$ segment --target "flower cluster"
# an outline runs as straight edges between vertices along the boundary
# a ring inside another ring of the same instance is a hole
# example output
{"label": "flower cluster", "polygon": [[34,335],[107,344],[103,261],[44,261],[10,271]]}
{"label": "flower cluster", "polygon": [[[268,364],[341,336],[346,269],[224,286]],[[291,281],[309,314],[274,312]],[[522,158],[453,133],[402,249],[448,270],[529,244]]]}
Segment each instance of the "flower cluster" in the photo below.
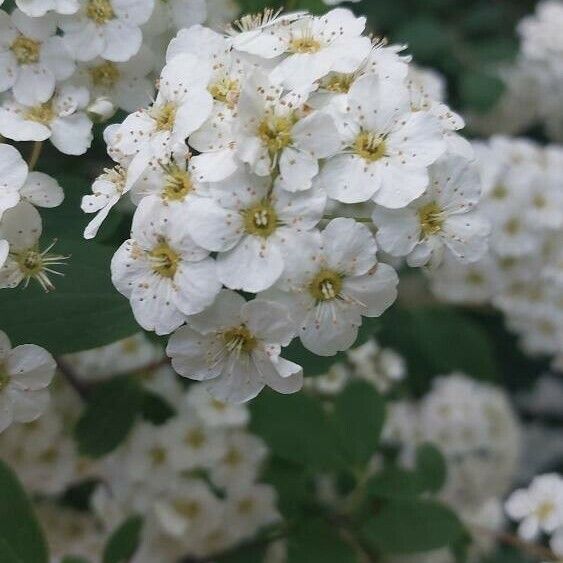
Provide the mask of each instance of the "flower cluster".
{"label": "flower cluster", "polygon": [[562,118],[563,102],[563,67],[562,63],[563,45],[561,38],[561,30],[563,26],[563,2],[559,0],[544,0],[538,3],[535,14],[527,16],[519,23],[518,30],[521,41],[519,54],[515,63],[500,69],[500,76],[505,85],[505,90],[498,104],[490,112],[483,116],[471,116],[471,126],[485,134],[499,133],[512,134],[522,133],[531,127],[538,124],[542,125],[547,135],[556,142],[563,140],[563,122]]}
{"label": "flower cluster", "polygon": [[[286,394],[301,388],[302,368],[280,357],[280,351],[296,337],[313,353],[327,357],[352,346],[363,317],[379,317],[395,300],[398,277],[393,268],[378,259],[378,246],[392,254],[408,257],[415,266],[439,262],[446,253],[465,263],[478,259],[484,251],[487,228],[473,213],[480,191],[477,174],[456,131],[464,125],[460,117],[434,96],[397,46],[388,46],[364,35],[365,18],[356,18],[349,10],[337,8],[320,17],[300,13],[281,15],[270,11],[236,21],[225,36],[199,25],[181,30],[170,43],[155,102],[105,130],[108,153],[117,164],[98,178],[83,202],[83,211],[96,214],[84,233],[91,239],[113,206],[125,195],[136,205],[130,238],[119,248],[112,261],[112,282],[129,299],[136,319],[143,328],[164,335],[174,332],[168,348],[175,369],[182,375],[204,381],[217,399],[240,403],[256,396],[265,385]],[[256,297],[249,302],[237,291]]]}
{"label": "flower cluster", "polygon": [[[35,422],[16,426],[3,433],[0,439],[1,458],[12,466],[29,492],[38,498],[39,517],[45,520],[53,561],[62,561],[65,555],[91,557],[96,554],[100,556],[108,536],[127,518],[134,514],[145,515],[143,539],[134,559],[135,563],[179,560],[186,557],[207,557],[226,551],[255,536],[258,531],[280,521],[274,489],[260,482],[260,472],[267,455],[266,445],[248,431],[249,412],[245,406],[224,404],[212,398],[201,388],[193,386],[186,390],[170,367],[164,365],[139,371],[143,387],[167,402],[175,412],[164,424],[157,426],[149,422],[138,422],[125,442],[111,454],[99,460],[90,460],[80,455],[70,431],[82,409],[81,400],[62,379],[54,385],[54,406]],[[111,357],[116,361],[109,374],[139,367],[149,351],[156,357],[156,347],[138,336],[101,349],[65,357],[62,364],[68,367],[82,364],[84,371],[107,376],[106,368]],[[68,489],[86,481],[96,481],[98,486],[90,498],[90,511],[78,512],[57,504],[57,499]],[[94,354],[98,354],[99,363],[94,362]],[[119,351],[126,350],[126,360]],[[161,349],[159,360],[165,357]],[[91,376],[82,380],[93,381]]]}
{"label": "flower cluster", "polygon": [[[501,500],[513,483],[518,466],[521,442],[519,425],[505,392],[493,386],[478,382],[458,372],[453,374],[435,379],[432,389],[417,403],[409,401],[400,401],[390,404],[389,418],[385,428],[386,440],[402,449],[401,457],[408,466],[412,462],[417,445],[428,443],[435,444],[446,458],[448,474],[446,484],[440,493],[440,498],[454,509],[466,525],[473,538],[472,555],[480,561],[479,555],[492,549],[494,545],[490,533],[502,529],[504,523]],[[419,555],[413,560],[417,562],[450,563],[455,560],[448,550],[430,553],[427,559]],[[482,531],[490,530],[489,535]]]}
{"label": "flower cluster", "polygon": [[563,340],[563,325],[561,277],[561,228],[563,224],[563,192],[562,187],[563,153],[560,147],[550,146],[543,148],[527,140],[494,137],[487,143],[477,143],[475,147],[479,160],[485,196],[479,210],[491,219],[493,226],[490,242],[490,252],[479,262],[466,266],[446,260],[440,268],[431,274],[434,292],[438,298],[460,303],[491,303],[503,312],[508,326],[520,336],[524,349],[531,354],[555,355],[558,362]]}

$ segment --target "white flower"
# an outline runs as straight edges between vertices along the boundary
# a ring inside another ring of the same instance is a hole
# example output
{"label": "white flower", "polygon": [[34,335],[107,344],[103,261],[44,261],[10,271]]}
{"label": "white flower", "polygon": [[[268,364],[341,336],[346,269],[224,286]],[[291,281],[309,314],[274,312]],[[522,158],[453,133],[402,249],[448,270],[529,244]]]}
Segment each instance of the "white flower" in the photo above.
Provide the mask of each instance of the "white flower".
{"label": "white flower", "polygon": [[217,528],[220,523],[222,508],[221,501],[215,497],[207,485],[197,480],[180,481],[171,491],[169,497],[158,500],[155,505],[155,512],[158,523],[164,533],[174,538],[182,539],[189,544],[201,540],[211,531]]}
{"label": "white flower", "polygon": [[277,496],[272,486],[261,484],[253,484],[248,486],[230,490],[226,499],[225,516],[226,521],[230,523],[230,533],[240,539],[252,537],[261,528],[278,522],[281,518],[276,506]]}
{"label": "white flower", "polygon": [[16,0],[16,4],[19,9],[27,15],[34,18],[44,16],[47,12],[52,11],[63,15],[73,14],[79,9],[79,0]]}
{"label": "white flower", "polygon": [[126,111],[134,111],[145,106],[151,101],[154,91],[154,84],[148,77],[154,66],[154,55],[147,46],[143,45],[137,54],[125,62],[115,62],[103,59],[99,57],[82,64],[77,73],[76,79],[82,81],[90,90],[93,98],[107,97],[117,106]]}
{"label": "white flower", "polygon": [[111,210],[128,190],[126,188],[126,171],[118,165],[110,169],[105,169],[104,173],[95,180],[92,186],[93,195],[87,195],[82,198],[81,208],[86,213],[96,213],[95,218],[85,227],[84,236],[87,240],[95,237],[101,225],[108,215]]}
{"label": "white flower", "polygon": [[170,333],[182,324],[186,315],[198,313],[212,303],[221,286],[217,278],[215,261],[208,257],[208,252],[197,246],[186,231],[186,223],[181,207],[164,208],[155,196],[143,199],[136,212],[133,221],[131,236],[118,250],[112,260],[112,279],[117,289],[130,300],[136,319],[143,328],[162,334]]}
{"label": "white flower", "polygon": [[210,251],[218,252],[217,263],[219,279],[229,288],[253,292],[262,291],[272,286],[280,277],[284,268],[284,253],[292,251],[298,233],[312,229],[322,217],[327,197],[317,189],[293,194],[281,189],[270,190],[267,180],[242,172],[211,187],[211,198],[192,198],[188,204],[190,219],[187,227],[194,240],[201,246]]}
{"label": "white flower", "polygon": [[236,431],[228,434],[222,455],[213,465],[211,471],[211,478],[213,483],[221,487],[234,488],[250,484],[256,481],[263,463],[268,453],[267,447],[261,439],[243,431]]}
{"label": "white flower", "polygon": [[63,190],[54,179],[43,173],[37,172],[29,172],[28,167],[18,151],[10,145],[0,143],[0,221],[5,211],[16,206],[20,201],[24,200],[36,206],[49,208],[58,206],[62,203],[64,196]]}
{"label": "white flower", "polygon": [[188,415],[175,417],[163,427],[163,437],[168,445],[172,467],[178,472],[204,468],[212,468],[219,459],[224,448],[224,442],[222,434],[216,431],[212,427],[206,426],[202,420],[188,413]]}
{"label": "white flower", "polygon": [[237,140],[237,152],[240,159],[250,165],[255,173],[261,176],[269,175],[279,165],[279,175],[275,181],[276,185],[293,192],[309,189],[319,169],[318,160],[336,154],[341,145],[340,138],[333,119],[327,114],[318,111],[306,112],[303,107],[304,100],[302,96],[291,93],[284,95],[281,88],[268,82],[264,75],[256,72],[245,80],[240,97],[236,132]]}
{"label": "white flower", "polygon": [[154,0],[154,9],[150,18],[144,28],[145,32],[154,35],[158,35],[167,32],[171,30],[191,28],[197,24],[202,24],[207,18],[207,4],[206,0],[191,0],[187,2],[184,0]]}
{"label": "white flower", "polygon": [[185,326],[176,331],[169,341],[167,353],[172,359],[172,365],[179,374],[200,381],[206,381],[209,392],[220,401],[242,403],[256,396],[266,385],[281,393],[294,393],[302,387],[302,370],[299,366],[280,357],[281,347],[289,344],[294,334],[294,327],[286,311],[281,305],[261,300],[246,302],[244,298],[225,289],[219,295],[212,306],[204,312],[189,319],[189,326]]}
{"label": "white flower", "polygon": [[452,252],[460,262],[473,262],[479,260],[487,250],[488,223],[474,209],[480,198],[481,193],[478,169],[461,157],[451,156],[443,158],[430,167],[430,186],[423,195],[402,209],[394,209],[376,208],[372,216],[374,223],[377,227],[377,240],[383,250],[395,256],[407,256],[408,263],[412,266],[420,266],[431,262],[434,266],[440,263],[445,248]]}
{"label": "white flower", "polygon": [[190,54],[184,54],[176,57],[166,65],[162,72],[159,84],[159,91],[155,101],[149,109],[138,111],[128,116],[118,129],[112,134],[112,147],[125,156],[133,157],[128,169],[130,185],[136,181],[153,159],[166,161],[178,145],[183,145],[187,137],[203,124],[212,110],[213,100],[206,87],[211,71],[210,65]]}
{"label": "white flower", "polygon": [[61,38],[56,36],[57,23],[54,15],[48,15],[41,18],[27,16],[16,8],[9,16],[0,10],[0,92],[12,89],[15,99],[22,104],[31,105],[43,103],[50,99],[54,91],[56,82],[69,78],[73,73],[75,65],[71,55],[66,49]]}
{"label": "white flower", "polygon": [[349,94],[348,112],[343,118],[346,127],[345,140],[346,149],[341,154],[330,159],[325,164],[317,181],[326,189],[329,196],[344,203],[354,203],[372,199],[380,205],[391,208],[403,207],[424,193],[429,182],[428,167],[446,150],[439,123],[435,117],[426,112],[411,112],[408,99],[408,92],[402,81],[378,79],[370,75],[358,80],[352,87]]}
{"label": "white flower", "polygon": [[49,399],[49,393],[47,389],[55,373],[56,365],[51,355],[41,347],[31,344],[18,346],[13,349],[7,335],[0,330],[0,433],[14,422],[30,422],[38,418],[46,409]]}
{"label": "white flower", "polygon": [[504,507],[509,517],[520,522],[518,533],[522,538],[529,541],[535,539],[540,532],[552,533],[563,524],[563,481],[558,474],[547,474],[536,477],[527,489],[520,489],[514,492],[508,499]]}
{"label": "white flower", "polygon": [[304,346],[318,355],[329,356],[349,348],[354,342],[363,316],[376,317],[382,314],[394,301],[397,295],[398,276],[391,266],[377,262],[376,255],[377,246],[374,238],[367,227],[356,222],[352,219],[338,218],[331,221],[322,233],[309,233],[298,242],[299,252],[289,253],[286,259],[286,270],[275,288],[283,291],[273,291],[271,296],[288,307],[291,315],[299,328],[299,335]]}
{"label": "white flower", "polygon": [[[243,405],[231,404],[220,401],[214,398],[201,386],[194,386],[186,393],[185,402],[189,407],[194,409],[203,422],[210,427],[219,428],[224,428],[241,427],[247,424],[249,417],[249,410]],[[233,440],[229,437],[229,444],[232,445]]]}
{"label": "white flower", "polygon": [[61,18],[60,25],[64,33],[63,39],[69,51],[75,54],[76,60],[87,61],[100,56],[108,60],[116,62],[123,62],[128,60],[139,51],[142,41],[142,33],[139,26],[148,20],[153,10],[154,4],[153,0],[81,0],[79,9],[75,14]]}
{"label": "white flower", "polygon": [[34,105],[23,105],[10,98],[4,101],[0,107],[0,134],[15,141],[41,141],[49,139],[56,148],[64,154],[75,155],[84,154],[89,147],[92,139],[92,123],[84,111],[88,104],[89,94],[87,89],[75,87],[69,84],[64,84],[56,91],[52,98],[42,104]]}
{"label": "white flower", "polygon": [[31,279],[35,279],[45,291],[55,289],[49,277],[49,274],[63,275],[52,267],[64,264],[67,257],[49,253],[54,243],[43,250],[39,249],[39,240],[42,230],[41,218],[35,208],[27,202],[22,202],[5,212],[0,223],[0,241],[5,240],[9,245],[9,253],[0,269],[0,288],[14,288],[24,281],[26,288]]}
{"label": "white flower", "polygon": [[283,85],[286,89],[301,90],[309,88],[315,81],[331,71],[346,73],[354,72],[369,54],[371,46],[370,38],[362,37],[366,22],[366,18],[356,18],[351,11],[344,9],[336,9],[321,17],[303,16],[291,21],[281,21],[262,30],[255,38],[240,36],[234,42],[234,47],[238,50],[269,59],[273,59],[282,55],[286,55],[277,65],[271,73],[272,80]]}

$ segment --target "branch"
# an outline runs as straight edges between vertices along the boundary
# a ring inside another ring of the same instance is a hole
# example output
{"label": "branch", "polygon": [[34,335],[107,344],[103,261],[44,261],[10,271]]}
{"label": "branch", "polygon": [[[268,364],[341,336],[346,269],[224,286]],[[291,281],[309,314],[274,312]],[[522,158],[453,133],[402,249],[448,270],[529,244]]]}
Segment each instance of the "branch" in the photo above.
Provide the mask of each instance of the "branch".
{"label": "branch", "polygon": [[28,165],[29,171],[32,171],[35,167],[38,161],[42,151],[43,145],[43,141],[35,141],[31,152],[28,161]]}

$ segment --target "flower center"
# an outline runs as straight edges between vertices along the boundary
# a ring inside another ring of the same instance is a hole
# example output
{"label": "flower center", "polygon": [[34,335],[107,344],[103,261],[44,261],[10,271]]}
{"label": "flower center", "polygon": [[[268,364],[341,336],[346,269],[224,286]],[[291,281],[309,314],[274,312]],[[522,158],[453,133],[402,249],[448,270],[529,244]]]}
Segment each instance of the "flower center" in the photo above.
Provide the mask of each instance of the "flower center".
{"label": "flower center", "polygon": [[174,125],[176,113],[176,106],[170,102],[156,108],[154,106],[151,111],[151,115],[156,122],[156,129],[159,131],[171,131]]}
{"label": "flower center", "polygon": [[37,63],[39,61],[40,53],[40,43],[30,38],[23,36],[19,36],[14,41],[10,47],[20,65]]}
{"label": "flower center", "polygon": [[240,91],[240,86],[238,81],[225,77],[209,86],[209,91],[215,100],[225,104],[231,109],[234,109],[238,102]]}
{"label": "flower center", "polygon": [[119,79],[120,73],[116,64],[110,61],[105,61],[105,62],[89,69],[89,74],[94,85],[98,87],[109,88],[113,88]]}
{"label": "flower center", "polygon": [[230,448],[224,457],[224,461],[228,466],[235,467],[239,465],[243,461],[243,457],[240,451],[235,448]]}
{"label": "flower center", "polygon": [[338,297],[342,289],[343,283],[342,276],[336,272],[324,269],[320,271],[312,280],[309,286],[309,291],[316,301],[327,301],[335,299]]}
{"label": "flower center", "polygon": [[193,449],[200,449],[206,442],[206,438],[204,432],[199,428],[189,429],[184,438],[184,442]]}
{"label": "flower center", "polygon": [[293,53],[308,54],[312,54],[316,53],[320,51],[322,47],[321,42],[316,39],[312,34],[308,33],[300,37],[297,37],[291,40],[289,46],[289,52]]}
{"label": "flower center", "polygon": [[174,278],[180,262],[180,255],[176,252],[164,241],[162,241],[149,253],[149,257],[152,263],[153,272],[165,278]]}
{"label": "flower center", "polygon": [[491,192],[491,197],[495,199],[502,200],[506,198],[508,194],[508,192],[507,188],[503,185],[496,185]]}
{"label": "flower center", "polygon": [[257,340],[245,325],[241,325],[227,330],[222,334],[225,345],[229,352],[234,352],[241,353],[239,352],[249,353],[257,347]]}
{"label": "flower center", "polygon": [[154,466],[159,466],[165,463],[167,457],[166,450],[159,446],[154,446],[150,451],[150,457],[152,461]]}
{"label": "flower center", "polygon": [[467,274],[466,279],[467,283],[471,285],[480,285],[484,284],[485,280],[482,274],[476,271],[471,271]]}
{"label": "flower center", "polygon": [[324,89],[334,93],[348,93],[356,78],[354,74],[333,73],[323,81],[322,86]]}
{"label": "flower center", "polygon": [[238,502],[238,510],[239,514],[246,515],[247,515],[253,512],[255,505],[255,501],[251,498],[244,498]]}
{"label": "flower center", "polygon": [[182,169],[176,165],[173,165],[166,169],[166,175],[164,180],[163,195],[164,199],[171,201],[177,201],[182,200],[193,190],[193,184],[190,173],[184,169]]}
{"label": "flower center", "polygon": [[4,363],[0,361],[0,393],[5,389],[6,389],[9,384],[10,380],[10,376],[7,371],[7,369]]}
{"label": "flower center", "polygon": [[435,202],[431,202],[419,209],[418,213],[423,237],[426,237],[434,235],[442,229],[443,221],[440,207]]}
{"label": "flower center", "polygon": [[535,513],[539,520],[543,521],[548,518],[552,514],[555,509],[555,505],[550,501],[545,501],[536,508]]}
{"label": "flower center", "polygon": [[259,236],[266,238],[270,236],[276,229],[278,225],[277,215],[273,207],[269,203],[265,202],[250,208],[243,212],[243,219],[245,231],[249,234]]}
{"label": "flower center", "polygon": [[30,108],[25,112],[24,117],[25,119],[39,123],[44,125],[48,125],[54,119],[56,115],[51,103],[50,101]]}
{"label": "flower center", "polygon": [[546,207],[547,205],[547,201],[545,197],[541,194],[535,194],[532,201],[533,204],[536,209],[542,209]]}
{"label": "flower center", "polygon": [[509,235],[516,235],[520,230],[521,226],[520,222],[518,218],[511,218],[505,223],[504,228],[505,233]]}
{"label": "flower center", "polygon": [[258,127],[258,136],[267,147],[270,155],[275,155],[293,143],[292,130],[297,120],[293,115],[283,116],[277,116],[272,114],[264,117]]}
{"label": "flower center", "polygon": [[17,265],[25,282],[26,287],[33,277],[41,286],[46,291],[52,291],[55,287],[49,278],[49,274],[64,275],[53,269],[54,266],[63,265],[65,260],[70,256],[57,255],[48,253],[57,241],[53,241],[46,249],[41,252],[37,247],[31,247],[20,252],[11,254],[11,256]]}
{"label": "flower center", "polygon": [[357,155],[370,162],[374,162],[385,156],[386,146],[385,140],[381,137],[372,132],[366,131],[362,131],[355,140],[353,148]]}
{"label": "flower center", "polygon": [[193,520],[197,518],[202,512],[200,503],[196,501],[192,500],[193,501],[175,501],[173,505],[176,511],[183,516],[189,520]]}
{"label": "flower center", "polygon": [[109,0],[88,0],[86,7],[86,16],[97,24],[99,25],[103,24],[112,19],[114,19],[115,15],[111,4]]}

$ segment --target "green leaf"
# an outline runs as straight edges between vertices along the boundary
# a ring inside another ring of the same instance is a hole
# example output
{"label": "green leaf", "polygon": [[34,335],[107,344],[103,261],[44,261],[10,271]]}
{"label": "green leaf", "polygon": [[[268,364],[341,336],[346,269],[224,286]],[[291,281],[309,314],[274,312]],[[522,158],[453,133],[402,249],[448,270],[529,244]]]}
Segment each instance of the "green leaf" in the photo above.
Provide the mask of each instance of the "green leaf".
{"label": "green leaf", "polygon": [[338,396],[335,403],[334,420],[336,431],[340,441],[340,446],[347,461],[354,467],[363,466],[371,459],[378,445],[385,417],[385,402],[372,385],[364,381],[354,381],[348,385],[344,391]]}
{"label": "green leaf", "polygon": [[7,465],[0,461],[0,561],[10,563],[48,563],[49,559],[47,545],[42,531],[34,514],[32,506],[15,474]]}
{"label": "green leaf", "polygon": [[97,386],[95,390],[75,428],[75,437],[78,443],[80,453],[92,457],[100,457],[114,450],[127,436],[141,411],[143,403],[143,394],[142,387],[133,378],[125,376],[118,376]]}
{"label": "green leaf", "polygon": [[292,563],[310,563],[314,561],[325,563],[351,563],[359,561],[352,547],[341,539],[337,531],[332,528],[329,524],[319,519],[310,518],[300,524],[288,539],[288,560]]}
{"label": "green leaf", "polygon": [[498,379],[498,369],[492,345],[486,332],[469,317],[460,313],[449,307],[424,307],[408,310],[395,307],[381,318],[384,325],[379,335],[381,343],[394,349],[404,357],[407,363],[410,383],[415,392],[422,394],[428,390],[433,375],[445,375],[456,370],[461,371],[475,378],[492,381]]}
{"label": "green leaf", "polygon": [[[246,546],[243,545],[237,549],[224,554],[213,557],[214,563],[263,563],[266,550],[266,546],[254,546],[250,545]],[[186,563],[190,563],[189,559]]]}
{"label": "green leaf", "polygon": [[278,496],[278,508],[286,518],[292,518],[302,513],[304,508],[308,501],[310,496],[308,488],[308,477],[304,467],[302,465],[286,461],[282,459],[274,457],[270,461],[263,475],[263,481],[270,484],[276,489]]}
{"label": "green leaf", "polygon": [[463,533],[463,528],[455,514],[448,508],[436,502],[427,500],[405,500],[395,499],[384,504],[376,515],[370,518],[363,528],[362,533],[366,540],[376,549],[386,553],[399,554],[408,554],[429,551],[447,546],[455,542]]}
{"label": "green leaf", "polygon": [[141,413],[143,418],[155,425],[161,425],[163,424],[176,414],[176,410],[170,405],[170,403],[159,394],[145,389],[143,393]]}
{"label": "green leaf", "polygon": [[141,532],[143,524],[143,519],[139,516],[132,516],[124,522],[112,533],[104,550],[102,563],[126,563],[132,558],[136,551],[140,542]]}
{"label": "green leaf", "polygon": [[66,265],[60,267],[65,277],[55,276],[56,290],[47,294],[32,281],[27,289],[19,288],[13,290],[0,292],[0,309],[2,313],[2,329],[8,333],[14,344],[33,343],[44,347],[55,355],[84,350],[107,344],[134,334],[139,328],[132,315],[128,301],[114,290],[110,277],[110,262],[114,251],[93,242],[62,240],[53,248],[56,252],[71,256]]}
{"label": "green leaf", "polygon": [[341,459],[338,454],[337,449],[338,444],[335,438],[331,423],[324,411],[321,402],[316,398],[303,394],[290,395],[288,396],[266,392],[251,404],[251,430],[265,440],[272,453],[288,461],[305,465],[311,468],[322,470],[330,469],[341,466]]}
{"label": "green leaf", "polygon": [[418,447],[416,454],[416,470],[423,489],[432,492],[438,492],[444,486],[447,476],[447,467],[445,459],[439,450],[434,446],[430,444],[424,444]]}
{"label": "green leaf", "polygon": [[449,43],[448,31],[439,20],[428,15],[421,15],[420,17],[408,19],[396,32],[394,36],[394,40],[408,44],[409,50],[419,62],[428,62],[432,61],[434,57],[447,50]]}
{"label": "green leaf", "polygon": [[483,113],[491,109],[499,99],[504,90],[504,82],[497,76],[480,70],[478,71],[469,71],[462,75],[459,82],[459,91],[462,103],[470,109]]}
{"label": "green leaf", "polygon": [[6,541],[0,538],[0,560],[3,563],[22,563],[22,561],[14,552],[6,542]]}
{"label": "green leaf", "polygon": [[61,563],[89,563],[89,561],[83,557],[75,556],[69,555],[71,556],[66,556],[62,559]]}
{"label": "green leaf", "polygon": [[424,490],[423,484],[416,472],[393,466],[385,468],[369,480],[366,489],[368,495],[383,499],[411,499],[420,495]]}

